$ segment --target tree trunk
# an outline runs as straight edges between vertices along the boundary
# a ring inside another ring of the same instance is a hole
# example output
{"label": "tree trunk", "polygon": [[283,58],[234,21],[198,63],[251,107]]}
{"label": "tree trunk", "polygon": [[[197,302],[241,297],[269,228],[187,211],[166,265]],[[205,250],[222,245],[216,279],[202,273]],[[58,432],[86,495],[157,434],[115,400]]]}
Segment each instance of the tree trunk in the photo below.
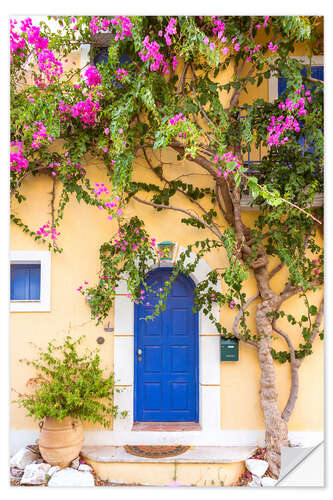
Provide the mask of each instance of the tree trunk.
{"label": "tree trunk", "polygon": [[276,309],[275,304],[277,297],[273,297],[259,304],[256,313],[256,320],[257,332],[259,336],[258,344],[258,352],[259,364],[261,369],[260,392],[260,396],[261,404],[264,415],[266,434],[265,432],[266,459],[269,464],[269,471],[273,477],[278,478],[280,472],[281,458],[281,446],[288,446],[288,431],[287,422],[282,418],[277,403],[278,394],[276,389],[275,370],[271,353],[272,333],[272,318],[265,316]]}

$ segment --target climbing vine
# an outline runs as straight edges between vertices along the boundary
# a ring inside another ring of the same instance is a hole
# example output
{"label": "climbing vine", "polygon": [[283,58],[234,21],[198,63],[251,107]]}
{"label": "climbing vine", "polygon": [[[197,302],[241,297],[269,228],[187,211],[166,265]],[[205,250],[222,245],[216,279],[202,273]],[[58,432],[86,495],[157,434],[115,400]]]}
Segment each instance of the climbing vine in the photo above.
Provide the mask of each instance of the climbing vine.
{"label": "climbing vine", "polygon": [[[234,336],[257,349],[262,376],[261,402],[266,426],[266,455],[273,475],[278,475],[280,446],[287,442],[287,425],[297,397],[299,363],[312,353],[315,338],[324,334],[319,330],[324,307],[311,304],[313,292],[321,288],[323,281],[323,249],[318,242],[318,230],[322,224],[322,207],[316,206],[316,199],[323,189],[323,82],[312,76],[311,61],[317,50],[316,40],[322,37],[322,19],[315,16],[76,16],[50,17],[36,26],[31,18],[10,21],[11,81],[11,191],[13,202],[11,221],[36,240],[61,253],[61,227],[67,205],[73,197],[89,205],[117,227],[100,249],[100,270],[95,284],[88,283],[83,276],[77,291],[89,300],[92,317],[98,324],[109,315],[118,287],[125,283],[129,298],[136,303],[146,303],[146,293],[155,293],[154,311],[146,320],[151,320],[163,311],[173,283],[179,273],[188,275],[194,271],[201,257],[214,250],[227,264],[211,271],[196,287],[194,311],[203,311],[224,336]],[[154,238],[145,227],[144,217],[126,217],[126,207],[130,204],[153,211],[173,211],[182,215],[180,223],[206,232],[202,239],[191,243],[178,257],[169,280],[158,292],[148,288],[147,273],[161,258]],[[25,179],[46,175],[52,178],[51,217],[42,218],[38,228],[29,228],[22,218],[20,207],[30,202],[24,194]],[[282,414],[277,406],[273,359],[281,363],[290,362],[292,378],[289,400]],[[281,75],[286,79],[286,90],[274,102],[246,97],[252,86],[261,87],[269,78]],[[229,331],[213,314],[214,306],[236,310],[233,326]],[[256,206],[257,215],[251,228],[243,220],[241,200],[247,195]],[[175,152],[180,174],[172,178],[164,161],[155,153],[167,150]],[[304,303],[305,312],[299,319],[281,309],[284,302],[294,296]],[[207,179],[206,185],[195,184],[183,170],[184,161],[200,169]],[[83,44],[90,44],[90,62],[80,69],[71,55]],[[108,184],[98,183],[90,177],[89,164],[91,159],[104,166]],[[302,339],[296,348],[277,322],[286,317],[291,328],[298,328]],[[150,183],[135,179],[135,161],[140,155],[152,175]],[[283,269],[288,272],[280,293],[273,291],[270,280]],[[291,56],[297,46],[302,46],[310,61],[305,64]],[[244,160],[246,155],[260,148],[264,153],[252,166]],[[253,276],[258,289],[251,298],[245,292],[246,280]],[[284,339],[287,348],[277,351],[271,343],[276,334]],[[55,186],[61,187],[60,197],[55,201]],[[256,322],[255,330],[248,325],[253,316]]]}

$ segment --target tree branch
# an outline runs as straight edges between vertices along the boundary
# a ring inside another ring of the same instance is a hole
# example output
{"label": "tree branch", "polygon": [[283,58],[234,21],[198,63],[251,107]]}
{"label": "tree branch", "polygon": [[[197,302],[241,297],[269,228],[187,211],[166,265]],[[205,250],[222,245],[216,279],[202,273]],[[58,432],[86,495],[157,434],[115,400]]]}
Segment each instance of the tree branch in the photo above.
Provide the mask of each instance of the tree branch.
{"label": "tree branch", "polygon": [[211,226],[199,217],[195,215],[191,212],[187,210],[181,208],[168,205],[160,204],[158,204],[144,200],[141,199],[134,195],[133,194],[132,198],[137,201],[146,205],[151,206],[156,208],[167,209],[181,212],[196,220],[201,224],[203,225],[212,232],[220,240],[220,234]]}
{"label": "tree branch", "polygon": [[287,422],[288,422],[292,413],[293,412],[298,395],[299,385],[298,369],[297,362],[295,355],[295,351],[292,343],[288,335],[279,328],[276,324],[277,319],[274,319],[272,323],[272,327],[279,335],[283,337],[288,345],[290,351],[291,373],[291,384],[289,396],[287,403],[282,413],[281,417]]}
{"label": "tree branch", "polygon": [[242,309],[237,315],[234,321],[233,326],[233,332],[236,338],[252,345],[257,346],[257,343],[253,340],[250,339],[246,340],[244,338],[239,332],[238,329],[238,324],[242,316],[244,316],[244,313],[251,303],[259,297],[259,293],[257,293],[248,300]]}
{"label": "tree branch", "polygon": [[[170,186],[172,182],[168,180],[164,177],[162,173],[158,173],[154,168],[151,163],[145,150],[143,148],[143,152],[148,165],[151,169],[157,176],[158,178],[166,183]],[[186,192],[179,188],[177,188],[176,191],[182,194],[194,204],[199,207],[199,208],[203,213],[207,215],[208,213],[197,200],[194,200],[189,197]],[[212,221],[212,225],[217,232],[218,232],[220,236],[219,236],[222,240],[222,234],[219,229],[217,225]]]}

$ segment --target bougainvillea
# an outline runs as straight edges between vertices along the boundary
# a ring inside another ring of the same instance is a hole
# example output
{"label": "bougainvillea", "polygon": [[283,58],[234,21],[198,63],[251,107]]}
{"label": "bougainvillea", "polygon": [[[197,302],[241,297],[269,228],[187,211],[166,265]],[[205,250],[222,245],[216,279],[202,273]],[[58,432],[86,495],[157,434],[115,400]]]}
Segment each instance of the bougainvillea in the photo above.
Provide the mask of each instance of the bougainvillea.
{"label": "bougainvillea", "polygon": [[[302,44],[310,57],[317,51],[316,41],[321,37],[321,20],[314,16],[61,16],[52,18],[62,32],[48,30],[47,22],[35,27],[31,19],[10,22],[11,82],[11,190],[18,203],[26,202],[20,187],[26,178],[48,173],[53,186],[62,186],[58,201],[51,190],[52,220],[33,232],[15,212],[11,220],[38,241],[42,241],[55,251],[61,251],[58,228],[64,216],[64,210],[72,195],[94,207],[101,217],[107,217],[115,233],[100,249],[101,270],[95,285],[83,278],[77,290],[89,298],[92,317],[99,323],[109,316],[118,285],[125,279],[130,300],[137,302],[146,300],[145,283],[147,273],[162,257],[153,235],[147,231],[141,218],[127,218],[127,204],[136,204],[149,210],[178,212],[185,229],[193,229],[193,241],[179,257],[169,284],[158,291],[158,304],[151,316],[160,315],[177,273],[191,274],[202,256],[212,251],[226,255],[227,261],[196,286],[195,308],[204,312],[223,336],[233,335],[267,355],[266,362],[259,356],[262,384],[260,395],[268,439],[265,453],[272,475],[278,475],[280,446],[287,441],[287,425],[297,397],[297,370],[302,360],[311,353],[321,323],[322,307],[310,303],[310,294],[321,286],[323,277],[323,250],[318,243],[317,233],[321,223],[322,209],[315,206],[315,197],[323,190],[323,84],[311,75],[311,66],[291,57],[296,45]],[[290,339],[279,327],[284,302],[293,295],[298,297],[308,313],[299,318],[288,315],[290,328],[298,328],[302,341],[297,345],[287,342],[288,350],[275,350],[274,335]],[[292,381],[288,403],[282,413],[277,404],[273,359],[292,364]],[[91,41],[90,62],[98,54],[100,34],[108,47],[107,54],[81,69],[70,58],[70,53]],[[286,78],[285,94],[275,99],[253,98],[255,87],[262,96],[267,96],[267,80],[281,74]],[[243,217],[241,199],[252,197],[257,207],[254,223],[249,225]],[[102,183],[90,178],[89,157],[101,162],[108,180]],[[214,306],[235,315],[233,327],[229,329],[212,314]],[[153,177],[149,183],[135,177],[135,161],[139,156]],[[172,176],[162,155],[156,160],[156,150],[175,152],[176,175]],[[279,292],[272,288],[270,280],[283,267],[287,277]],[[244,284],[251,274],[258,287],[253,297],[247,297]],[[248,306],[258,299],[255,309],[256,330],[248,326]],[[202,174],[192,179],[205,179],[204,184],[191,179],[191,164]],[[215,289],[222,280],[223,293]],[[255,155],[254,162],[246,160],[251,153]],[[193,262],[188,258],[193,250],[196,256]]]}

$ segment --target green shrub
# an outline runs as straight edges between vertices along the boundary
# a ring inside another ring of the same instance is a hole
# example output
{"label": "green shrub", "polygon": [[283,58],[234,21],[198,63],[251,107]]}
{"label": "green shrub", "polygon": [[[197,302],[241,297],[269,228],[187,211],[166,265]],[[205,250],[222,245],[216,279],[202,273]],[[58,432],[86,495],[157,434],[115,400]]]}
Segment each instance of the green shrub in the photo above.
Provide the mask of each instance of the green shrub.
{"label": "green shrub", "polygon": [[[92,352],[87,349],[84,354],[80,355],[77,348],[84,337],[74,340],[68,335],[62,345],[56,345],[50,341],[45,352],[39,349],[39,357],[35,360],[25,362],[36,368],[38,376],[28,381],[34,385],[34,394],[19,394],[16,403],[28,410],[28,415],[38,420],[44,417],[52,417],[60,421],[69,416],[91,422],[100,423],[105,427],[109,427],[112,417],[116,417],[118,413],[118,407],[113,404],[114,388],[114,375],[110,373],[108,377],[103,376],[103,370],[100,366],[100,357],[97,351]],[[127,413],[122,411],[122,415]]]}

